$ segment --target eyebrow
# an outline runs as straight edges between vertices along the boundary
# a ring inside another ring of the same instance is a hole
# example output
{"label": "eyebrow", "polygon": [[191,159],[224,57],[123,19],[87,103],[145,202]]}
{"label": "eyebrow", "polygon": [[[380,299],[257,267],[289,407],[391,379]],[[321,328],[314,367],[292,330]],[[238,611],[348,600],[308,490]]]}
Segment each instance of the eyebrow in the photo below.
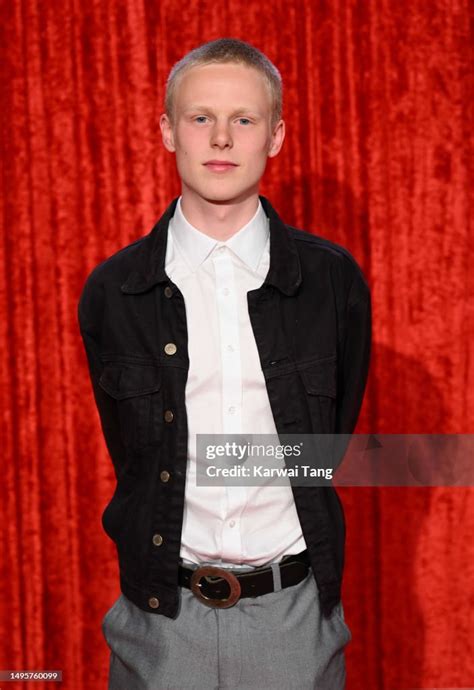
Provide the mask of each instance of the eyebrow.
{"label": "eyebrow", "polygon": [[[246,113],[253,114],[257,116],[260,115],[259,111],[248,107],[241,107],[234,110],[230,115],[234,115],[240,113]],[[187,112],[195,110],[201,110],[205,111],[212,112],[212,108],[208,106],[197,104],[192,104],[184,109],[184,112]]]}

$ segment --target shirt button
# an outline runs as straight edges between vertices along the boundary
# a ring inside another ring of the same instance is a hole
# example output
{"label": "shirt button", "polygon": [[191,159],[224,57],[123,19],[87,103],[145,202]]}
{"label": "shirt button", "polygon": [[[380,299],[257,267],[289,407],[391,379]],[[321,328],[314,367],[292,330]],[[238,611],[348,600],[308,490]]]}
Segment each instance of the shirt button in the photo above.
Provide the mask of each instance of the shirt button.
{"label": "shirt button", "polygon": [[235,521],[233,520],[232,519],[229,523],[229,525],[231,528],[235,526]]}
{"label": "shirt button", "polygon": [[226,297],[229,293],[230,292],[228,288],[223,288],[222,292]]}
{"label": "shirt button", "polygon": [[229,344],[228,346],[227,344],[227,351],[232,352],[234,351],[234,349],[233,345]]}
{"label": "shirt button", "polygon": [[166,286],[164,290],[164,293],[167,298],[168,298],[172,297],[173,291],[171,287],[167,286]]}
{"label": "shirt button", "polygon": [[170,473],[167,471],[165,470],[160,473],[160,478],[162,482],[168,482],[168,481],[170,477]]}
{"label": "shirt button", "polygon": [[176,345],[173,343],[167,343],[164,348],[165,353],[169,355],[173,355],[176,353],[177,349]]}
{"label": "shirt button", "polygon": [[164,417],[165,421],[169,423],[173,421],[174,415],[172,411],[170,410],[166,410],[164,414]]}
{"label": "shirt button", "polygon": [[234,414],[235,412],[235,408],[234,406],[230,406],[228,409],[229,414]]}
{"label": "shirt button", "polygon": [[156,546],[161,546],[163,542],[163,537],[159,534],[155,534],[153,537],[153,544]]}
{"label": "shirt button", "polygon": [[155,597],[151,597],[148,601],[149,606],[154,609],[158,608],[160,604],[159,599]]}

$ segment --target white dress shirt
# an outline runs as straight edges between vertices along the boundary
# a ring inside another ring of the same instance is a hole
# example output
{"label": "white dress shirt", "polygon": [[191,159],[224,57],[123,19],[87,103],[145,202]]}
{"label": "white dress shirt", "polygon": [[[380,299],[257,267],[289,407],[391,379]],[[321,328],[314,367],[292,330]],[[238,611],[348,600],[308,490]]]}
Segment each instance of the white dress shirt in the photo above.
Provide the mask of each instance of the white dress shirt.
{"label": "white dress shirt", "polygon": [[283,556],[300,552],[306,548],[289,481],[286,486],[196,486],[196,434],[277,434],[248,312],[247,292],[261,286],[269,269],[269,221],[259,199],[257,211],[252,219],[229,239],[223,242],[206,235],[188,222],[181,209],[181,196],[169,224],[165,268],[167,274],[183,294],[186,310],[190,366],[185,392],[188,421],[188,458],[180,557],[185,562],[254,567],[268,563],[280,561]]}

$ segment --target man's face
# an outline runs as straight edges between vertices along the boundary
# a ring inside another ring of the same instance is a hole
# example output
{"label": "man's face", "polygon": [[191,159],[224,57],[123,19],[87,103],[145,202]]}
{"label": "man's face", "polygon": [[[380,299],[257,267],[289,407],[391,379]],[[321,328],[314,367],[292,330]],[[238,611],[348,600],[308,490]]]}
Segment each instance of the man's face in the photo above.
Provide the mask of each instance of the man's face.
{"label": "man's face", "polygon": [[[172,128],[167,117],[164,113],[160,121],[164,144],[168,151],[176,152],[176,162],[183,189],[211,202],[225,202],[238,201],[258,192],[258,186],[266,166],[267,158],[276,156],[282,145],[285,133],[284,121],[280,120],[272,130],[271,125],[272,108],[270,93],[261,74],[253,68],[235,63],[222,64],[212,64],[193,67],[181,78],[175,93],[174,124]],[[207,163],[212,160],[229,161],[235,164],[221,169],[213,168]]]}

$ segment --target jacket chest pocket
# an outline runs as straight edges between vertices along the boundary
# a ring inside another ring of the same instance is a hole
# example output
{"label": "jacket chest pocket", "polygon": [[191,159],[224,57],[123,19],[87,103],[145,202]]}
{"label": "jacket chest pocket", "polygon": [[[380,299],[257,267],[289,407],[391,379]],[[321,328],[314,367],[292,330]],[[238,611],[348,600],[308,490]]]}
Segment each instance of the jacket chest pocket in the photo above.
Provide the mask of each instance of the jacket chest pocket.
{"label": "jacket chest pocket", "polygon": [[305,391],[311,419],[312,433],[321,434],[334,433],[336,418],[337,369],[336,354],[312,362],[298,365],[300,375]]}
{"label": "jacket chest pocket", "polygon": [[98,383],[104,391],[116,400],[121,437],[126,448],[133,450],[139,450],[150,445],[160,444],[162,438],[163,418],[162,383],[162,372],[160,367],[152,364],[141,364],[118,362],[107,362]]}

